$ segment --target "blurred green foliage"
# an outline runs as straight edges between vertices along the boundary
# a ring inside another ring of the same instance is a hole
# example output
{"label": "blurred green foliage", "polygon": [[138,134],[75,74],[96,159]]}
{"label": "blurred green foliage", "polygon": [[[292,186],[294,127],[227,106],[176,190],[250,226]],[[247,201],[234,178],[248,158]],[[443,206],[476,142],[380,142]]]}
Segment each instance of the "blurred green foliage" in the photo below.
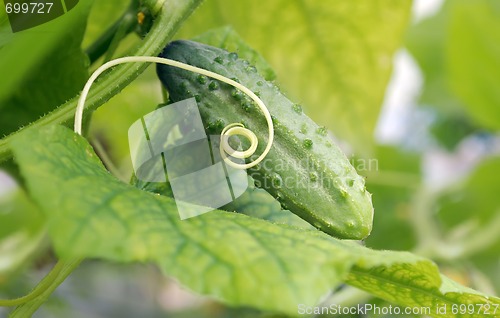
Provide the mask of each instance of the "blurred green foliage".
{"label": "blurred green foliage", "polygon": [[258,2],[250,0],[236,1],[212,0],[206,2],[189,19],[180,31],[179,37],[190,38],[203,32],[209,28],[229,25],[270,63],[276,72],[278,81],[289,96],[303,104],[311,118],[320,124],[325,125],[341,138],[347,140],[358,152],[368,156],[372,150],[373,134],[388,80],[392,69],[392,54],[400,45],[409,16],[411,0],[354,1],[344,1],[333,3],[326,1],[295,1],[279,0]]}
{"label": "blurred green foliage", "polygon": [[[424,84],[420,97],[420,106],[430,109],[436,116],[430,131],[440,144],[449,151],[453,151],[464,139],[476,135],[475,141],[487,149],[494,145],[494,139],[498,134],[500,114],[498,85],[500,81],[499,73],[500,49],[499,32],[495,31],[500,29],[500,6],[498,1],[482,0],[475,1],[447,0],[438,13],[419,22],[407,30],[406,45],[418,63],[424,76]],[[434,221],[442,232],[442,240],[450,243],[447,251],[443,249],[441,254],[451,254],[462,249],[461,256],[443,262],[455,264],[464,280],[478,288],[498,293],[500,289],[500,237],[497,230],[500,226],[500,203],[497,195],[499,187],[497,176],[499,172],[498,153],[486,158],[474,168],[469,176],[463,176],[461,181],[438,191],[431,196],[430,209],[435,209],[436,215]],[[484,274],[488,279],[474,279]],[[475,266],[481,270],[483,274],[477,274]]]}
{"label": "blurred green foliage", "polygon": [[0,136],[6,135],[35,120],[72,97],[80,91],[88,76],[88,61],[81,48],[81,43],[86,27],[87,16],[90,9],[91,1],[85,0],[77,7],[59,18],[36,28],[13,34],[7,29],[1,29],[0,38],[0,66],[3,76],[0,76],[0,110],[3,114],[0,118]]}
{"label": "blurred green foliage", "polygon": [[[500,201],[498,197],[500,166],[498,154],[487,155],[457,182],[439,188],[430,182],[425,167],[428,154],[440,149],[433,145],[424,145],[415,152],[404,145],[377,145],[373,136],[392,66],[392,54],[400,46],[408,22],[411,2],[394,0],[372,1],[305,2],[277,0],[256,3],[252,1],[207,0],[185,24],[178,36],[197,39],[232,50],[239,50],[246,45],[247,59],[255,61],[259,70],[272,79],[275,69],[278,82],[289,95],[302,102],[308,113],[355,149],[358,158],[366,158],[367,153],[378,160],[378,168],[358,171],[366,178],[375,209],[374,231],[364,244],[371,248],[413,251],[436,261],[444,274],[461,283],[487,293],[499,295],[500,288]],[[468,137],[482,135],[474,141],[490,149],[500,127],[500,57],[500,2],[495,0],[447,0],[438,13],[418,22],[407,29],[404,44],[418,63],[425,81],[417,104],[433,113],[434,119],[429,132],[448,155],[460,160],[456,150]],[[84,51],[127,9],[128,0],[95,1],[85,30],[89,1],[82,1],[79,9],[38,29],[13,35],[10,31],[4,12],[0,10],[0,135],[8,133],[48,112],[78,93],[88,75],[101,61],[89,66]],[[45,218],[31,196],[35,192],[18,189],[10,194],[0,196],[0,263],[9,265],[0,268],[0,293],[10,296],[19,292],[17,285],[28,287],[38,281],[37,270],[26,271],[44,245]],[[163,101],[160,85],[152,68],[92,116],[89,138],[108,167],[116,166],[115,175],[127,181],[132,171],[128,155],[127,128],[137,119],[152,110]],[[40,313],[40,317],[75,316],[75,303],[87,308],[98,304],[95,312],[82,310],[82,317],[139,315],[164,316],[165,311],[144,295],[122,295],[147,300],[150,308],[135,311],[125,304],[115,306],[101,294],[96,297],[86,290],[105,290],[109,294],[134,288],[134,282],[144,287],[144,280],[151,275],[151,270],[135,271],[95,262],[84,264],[74,280],[67,284],[82,294],[75,296],[63,291]],[[280,208],[278,203],[261,190],[250,189],[246,194],[224,208],[268,221],[300,228],[308,225]],[[177,312],[168,312],[168,317],[276,317],[270,314],[246,308],[230,308],[205,298],[203,304]],[[353,304],[367,302],[388,306],[387,302],[351,288]],[[113,56],[125,54],[132,45],[140,44],[140,39],[132,34],[122,41]],[[91,280],[99,271],[106,278],[116,273],[115,280],[102,283]],[[93,243],[97,252],[107,247],[104,239]],[[217,29],[199,37],[211,27],[224,27],[227,35]],[[45,202],[54,211],[60,202]],[[40,188],[46,192],[51,186],[40,181]],[[135,280],[124,286],[123,282],[130,274]],[[309,240],[296,236],[298,246]],[[30,144],[35,150],[40,151],[41,144]],[[39,173],[45,167],[34,165]],[[103,233],[111,230],[109,226],[101,229]],[[357,285],[368,284],[360,279]]]}
{"label": "blurred green foliage", "polygon": [[416,239],[412,224],[411,211],[410,212],[415,189],[419,187],[421,183],[420,170],[420,159],[418,155],[405,152],[396,148],[385,146],[380,146],[376,148],[375,156],[378,160],[378,171],[359,172],[366,175],[367,179],[367,188],[373,193],[373,203],[376,215],[374,222],[372,234],[367,238],[366,242],[367,246],[379,249],[410,250],[416,246]]}
{"label": "blurred green foliage", "polygon": [[500,58],[500,10],[500,2],[493,0],[481,0],[472,2],[465,0],[456,0],[449,3],[445,10],[448,10],[448,29],[449,35],[445,43],[446,65],[449,76],[448,78],[451,89],[461,99],[472,118],[482,126],[495,130],[500,129],[500,94],[498,87],[500,80]]}
{"label": "blurred green foliage", "polygon": [[425,19],[409,29],[406,39],[406,45],[417,61],[423,73],[425,81],[420,101],[425,107],[433,107],[438,117],[432,128],[432,132],[444,146],[451,150],[467,135],[478,130],[497,130],[500,126],[500,95],[497,88],[500,81],[499,69],[500,65],[500,45],[499,32],[493,30],[500,30],[500,7],[498,1],[490,0],[469,1],[465,0],[450,0],[445,2],[440,12],[435,15]]}

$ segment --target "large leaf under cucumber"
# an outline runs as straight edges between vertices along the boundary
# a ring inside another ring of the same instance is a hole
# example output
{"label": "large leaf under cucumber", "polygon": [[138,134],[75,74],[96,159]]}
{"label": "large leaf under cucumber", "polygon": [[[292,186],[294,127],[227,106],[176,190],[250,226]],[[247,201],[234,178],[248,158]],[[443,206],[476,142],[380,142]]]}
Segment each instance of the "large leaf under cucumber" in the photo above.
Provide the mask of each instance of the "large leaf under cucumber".
{"label": "large leaf under cucumber", "polygon": [[[369,235],[372,227],[373,211],[370,193],[366,190],[364,179],[358,175],[346,157],[327,135],[326,129],[319,126],[303,113],[300,106],[292,102],[283,95],[275,84],[266,81],[247,61],[238,59],[237,54],[213,47],[190,41],[176,41],[169,44],[162,52],[161,56],[205,69],[236,80],[255,92],[265,103],[273,117],[275,133],[275,139],[271,150],[263,162],[248,171],[255,180],[257,185],[270,193],[286,208],[326,233],[345,239],[362,239]],[[195,97],[208,134],[220,133],[224,126],[230,123],[241,123],[254,132],[260,140],[256,154],[262,153],[267,141],[267,126],[263,115],[247,96],[230,86],[195,73],[164,65],[158,65],[157,70],[160,79],[168,92],[172,102]]]}

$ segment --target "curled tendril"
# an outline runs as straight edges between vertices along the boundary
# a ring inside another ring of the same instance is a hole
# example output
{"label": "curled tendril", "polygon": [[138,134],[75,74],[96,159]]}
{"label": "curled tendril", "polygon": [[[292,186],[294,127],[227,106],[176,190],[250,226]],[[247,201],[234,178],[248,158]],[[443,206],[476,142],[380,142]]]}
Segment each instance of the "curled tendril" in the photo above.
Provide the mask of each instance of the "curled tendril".
{"label": "curled tendril", "polygon": [[[243,164],[234,162],[230,158],[244,159],[248,158],[254,154],[258,145],[258,139],[254,133],[239,123],[233,123],[226,126],[222,131],[221,135],[220,150],[221,156],[225,163],[235,168],[242,169],[247,169],[256,165],[262,161],[269,152],[273,142],[274,136],[274,130],[271,116],[267,108],[260,98],[254,94],[251,90],[237,82],[221,75],[210,71],[173,60],[159,57],[143,56],[132,56],[128,57],[124,57],[109,61],[98,68],[91,76],[85,85],[78,101],[75,115],[74,130],[76,133],[81,135],[83,114],[85,102],[91,86],[98,76],[108,69],[119,64],[143,62],[163,64],[179,68],[207,76],[218,80],[228,84],[238,89],[250,97],[257,105],[264,115],[268,125],[269,133],[267,145],[261,155],[253,161],[248,163]],[[232,148],[229,144],[229,137],[234,135],[239,135],[247,138],[250,142],[250,147],[243,151],[239,151]]]}

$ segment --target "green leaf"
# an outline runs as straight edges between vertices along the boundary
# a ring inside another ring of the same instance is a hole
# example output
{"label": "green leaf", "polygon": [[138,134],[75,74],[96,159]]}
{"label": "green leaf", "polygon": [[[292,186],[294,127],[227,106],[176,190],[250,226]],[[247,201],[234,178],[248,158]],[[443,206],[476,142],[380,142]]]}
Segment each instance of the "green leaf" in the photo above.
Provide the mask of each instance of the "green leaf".
{"label": "green leaf", "polygon": [[465,114],[457,114],[441,112],[437,112],[437,118],[431,123],[430,132],[445,149],[452,151],[461,141],[478,130],[478,127],[472,124],[471,119]]}
{"label": "green leaf", "polygon": [[450,5],[446,4],[439,13],[423,20],[409,29],[406,38],[406,46],[418,63],[424,77],[424,84],[420,94],[419,101],[421,106],[434,113],[435,119],[431,124],[430,131],[439,143],[448,150],[453,150],[457,144],[470,134],[476,131],[478,127],[472,123],[472,119],[466,113],[464,104],[450,87],[448,79],[447,59],[445,48],[448,39],[447,28],[449,17],[449,10],[445,9]]}
{"label": "green leaf", "polygon": [[[438,274],[434,266],[425,261],[417,262],[409,266],[405,264],[401,264],[387,268],[383,266],[374,266],[369,269],[353,270],[347,280],[349,284],[369,292],[376,296],[397,304],[403,304],[408,307],[429,308],[425,315],[436,317],[490,317],[496,305],[500,303],[500,299],[492,297],[489,298],[471,289],[461,286],[442,275]],[[459,308],[460,304],[478,306],[484,304],[495,304],[491,306],[489,314],[480,311],[475,307],[474,313],[461,315],[454,313],[452,308]],[[446,305],[446,312],[439,313],[437,308],[442,308]]]}
{"label": "green leaf", "polygon": [[[26,149],[35,131],[27,131],[12,144],[18,161],[22,162],[22,170],[36,201],[41,203],[49,218],[48,226],[55,248],[62,257],[88,256],[124,261],[155,261],[166,272],[198,292],[212,294],[234,305],[250,305],[266,309],[292,312],[298,302],[313,304],[333,286],[337,285],[350,264],[347,253],[339,247],[330,246],[327,235],[312,240],[311,244],[299,244],[302,239],[297,230],[278,227],[269,223],[239,214],[217,211],[184,221],[179,220],[173,199],[141,191],[117,180],[104,170],[99,160],[85,140],[58,125],[41,130],[36,149]],[[303,272],[303,268],[316,268],[312,273]],[[324,250],[335,252],[335,260]],[[65,183],[67,191],[60,188]],[[301,255],[297,262],[296,255]]]}
{"label": "green leaf", "polygon": [[10,42],[13,36],[10,26],[7,14],[4,10],[0,10],[0,48],[1,48],[5,45]]}
{"label": "green leaf", "polygon": [[0,108],[2,112],[0,119],[0,136],[8,134],[29,123],[68,100],[81,90],[88,77],[87,59],[80,47],[86,24],[90,1],[82,1],[75,8],[62,16],[37,27],[13,34],[11,39],[0,51],[0,67],[2,74],[0,81]]}
{"label": "green leaf", "polygon": [[378,1],[285,1],[234,1],[212,0],[205,3],[184,26],[179,37],[189,38],[212,27],[231,24],[240,36],[269,61],[288,94],[304,104],[315,121],[327,126],[339,137],[347,140],[359,151],[366,151],[373,142],[373,133],[378,117],[385,90],[392,68],[392,55],[398,47],[409,18],[411,1],[388,0]]}
{"label": "green leaf", "polygon": [[464,111],[470,115],[478,124],[490,129],[498,129],[500,125],[500,114],[498,106],[500,98],[497,88],[500,78],[496,69],[500,67],[500,63],[497,57],[500,51],[498,32],[490,31],[500,28],[500,7],[497,1],[486,0],[474,1],[455,0],[447,1],[440,12],[412,27],[408,33],[406,43],[412,54],[418,62],[424,74],[425,84],[421,97],[421,102],[439,108],[446,115],[463,117]]}
{"label": "green leaf", "polygon": [[53,126],[37,130],[29,129],[15,138],[11,145],[31,193],[47,215],[49,230],[55,249],[61,257],[95,257],[118,261],[154,261],[166,273],[175,277],[182,283],[195,291],[213,296],[229,304],[251,306],[266,310],[283,312],[295,316],[299,303],[311,306],[343,280],[386,299],[408,306],[421,306],[458,303],[500,303],[498,298],[490,298],[468,289],[443,281],[434,263],[409,253],[371,250],[351,241],[338,240],[318,231],[301,230],[284,225],[275,224],[240,214],[216,211],[182,221],[178,217],[173,199],[139,190],[117,180],[106,171],[87,142],[64,127]]}
{"label": "green leaf", "polygon": [[419,65],[423,73],[425,81],[420,97],[420,103],[427,105],[431,105],[445,112],[460,112],[461,102],[457,97],[450,89],[447,82],[446,57],[444,49],[447,38],[446,28],[448,16],[446,12],[443,10],[437,14],[423,20],[409,29],[406,36],[405,42],[406,46]]}
{"label": "green leaf", "polygon": [[491,129],[500,129],[500,93],[497,88],[500,81],[500,73],[496,70],[500,69],[500,32],[494,31],[500,29],[500,6],[497,0],[479,0],[474,2],[459,0],[450,5],[450,18],[448,27],[449,37],[446,43],[446,65],[449,70],[449,75],[448,79],[455,94],[463,100],[468,112],[480,123]]}

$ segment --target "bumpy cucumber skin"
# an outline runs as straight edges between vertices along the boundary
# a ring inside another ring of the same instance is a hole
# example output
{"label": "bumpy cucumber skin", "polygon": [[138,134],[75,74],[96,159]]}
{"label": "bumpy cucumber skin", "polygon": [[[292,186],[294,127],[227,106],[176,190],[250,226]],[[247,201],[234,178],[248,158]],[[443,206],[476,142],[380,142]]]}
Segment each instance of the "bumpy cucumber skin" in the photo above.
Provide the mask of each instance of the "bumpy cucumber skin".
{"label": "bumpy cucumber skin", "polygon": [[[368,236],[372,230],[373,212],[371,195],[366,189],[364,179],[360,177],[341,151],[326,135],[326,129],[319,126],[303,113],[300,107],[286,98],[273,83],[266,82],[248,62],[237,58],[237,55],[217,48],[190,41],[176,41],[170,43],[159,56],[175,60],[208,70],[236,80],[256,93],[265,103],[273,117],[275,132],[275,139],[271,150],[264,161],[248,171],[258,185],[266,190],[280,202],[283,208],[289,210],[324,232],[343,239],[362,239]],[[256,154],[261,154],[267,142],[267,126],[263,115],[250,101],[245,95],[226,84],[177,68],[158,64],[157,69],[158,76],[168,92],[172,103],[195,96],[208,134],[219,133],[226,124],[238,122],[242,123],[259,137],[259,144]]]}

